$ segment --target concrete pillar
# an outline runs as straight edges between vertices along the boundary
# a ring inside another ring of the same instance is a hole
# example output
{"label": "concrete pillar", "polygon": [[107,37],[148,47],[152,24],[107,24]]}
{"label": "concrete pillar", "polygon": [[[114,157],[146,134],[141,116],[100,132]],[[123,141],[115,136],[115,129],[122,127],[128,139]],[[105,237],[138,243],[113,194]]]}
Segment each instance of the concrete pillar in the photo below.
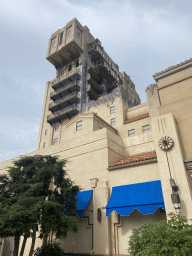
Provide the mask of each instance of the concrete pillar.
{"label": "concrete pillar", "polygon": [[[106,206],[108,202],[109,192],[107,181],[101,181],[97,183],[97,187],[94,189],[93,198],[93,248],[94,254],[110,254],[110,235],[109,228],[108,217],[106,217],[106,211],[105,206]],[[102,220],[98,221],[97,216],[98,207],[101,211],[101,219]]]}
{"label": "concrete pillar", "polygon": [[[166,210],[166,214],[172,212],[176,212],[173,204],[171,200],[171,195],[172,191],[169,180],[170,178],[169,167],[170,167],[171,177],[175,180],[176,184],[179,188],[178,193],[180,197],[181,203],[181,213],[189,218],[192,218],[192,198],[190,185],[186,170],[185,171],[184,161],[177,130],[174,117],[171,113],[169,113],[152,119],[152,131],[154,135],[154,140],[156,148],[158,163],[159,171],[161,179],[163,193]],[[163,136],[168,136],[172,138],[174,143],[172,147],[168,151],[162,150],[159,146],[159,141]],[[168,153],[166,157],[166,152]],[[168,163],[169,161],[169,165],[168,167]]]}

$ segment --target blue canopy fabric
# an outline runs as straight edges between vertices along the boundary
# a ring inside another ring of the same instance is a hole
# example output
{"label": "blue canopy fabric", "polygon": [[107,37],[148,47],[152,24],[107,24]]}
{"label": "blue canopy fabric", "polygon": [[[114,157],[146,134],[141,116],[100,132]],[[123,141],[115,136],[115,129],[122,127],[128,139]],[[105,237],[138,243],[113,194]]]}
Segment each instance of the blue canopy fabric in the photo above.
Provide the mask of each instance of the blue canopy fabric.
{"label": "blue canopy fabric", "polygon": [[76,194],[76,199],[78,200],[76,204],[77,208],[78,215],[81,217],[79,218],[83,218],[83,212],[84,210],[87,206],[90,201],[92,196],[93,190],[88,190],[86,191],[82,191],[78,192],[77,196]]}
{"label": "blue canopy fabric", "polygon": [[130,215],[130,213],[136,209],[140,211],[143,214],[152,214],[160,207],[163,209],[165,209],[164,201],[162,191],[161,182],[162,181],[159,180],[155,181],[126,185],[114,187],[112,189],[112,193],[109,201],[106,207],[106,216],[109,216],[114,210],[122,216]]}

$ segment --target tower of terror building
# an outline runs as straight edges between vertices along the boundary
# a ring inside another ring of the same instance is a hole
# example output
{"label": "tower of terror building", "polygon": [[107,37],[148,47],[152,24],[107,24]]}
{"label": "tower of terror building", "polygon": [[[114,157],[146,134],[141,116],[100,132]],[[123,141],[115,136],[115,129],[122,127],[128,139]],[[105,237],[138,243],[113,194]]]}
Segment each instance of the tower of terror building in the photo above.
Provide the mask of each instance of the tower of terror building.
{"label": "tower of terror building", "polygon": [[[77,233],[68,232],[66,239],[57,241],[67,254],[86,255],[127,255],[128,242],[133,230],[150,221],[154,222],[167,221],[167,216],[170,212],[179,213],[192,219],[192,122],[192,58],[153,75],[155,82],[146,88],[147,102],[141,104],[133,82],[125,72],[120,72],[118,67],[107,54],[99,40],[94,38],[87,27],[80,24],[77,19],[72,19],[64,28],[57,31],[50,37],[46,59],[56,68],[56,75],[52,80],[47,82],[36,151],[26,154],[27,156],[40,155],[57,155],[63,159],[67,159],[66,169],[72,181],[82,189],[77,196],[77,217],[78,229]],[[0,247],[0,256],[13,256],[13,250],[14,238],[4,238]],[[0,174],[4,174],[18,157],[4,162],[0,163]],[[24,255],[29,255],[31,244],[31,238],[28,238]],[[35,248],[40,247],[42,243],[41,239],[36,239]],[[22,244],[23,236],[20,240],[20,249]]]}

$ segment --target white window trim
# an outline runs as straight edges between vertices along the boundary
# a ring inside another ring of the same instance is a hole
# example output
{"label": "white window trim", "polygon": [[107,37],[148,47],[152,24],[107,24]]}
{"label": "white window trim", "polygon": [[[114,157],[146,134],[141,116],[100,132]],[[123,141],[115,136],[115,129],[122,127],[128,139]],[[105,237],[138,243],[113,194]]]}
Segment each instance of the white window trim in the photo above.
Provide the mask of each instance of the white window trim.
{"label": "white window trim", "polygon": [[110,108],[110,113],[115,113],[115,106],[111,107]]}
{"label": "white window trim", "polygon": [[[116,118],[112,118],[114,119],[111,119],[111,125],[116,125]],[[112,120],[113,120],[113,121],[112,122]],[[113,124],[113,122],[114,122],[114,123]]]}
{"label": "white window trim", "polygon": [[53,142],[53,146],[54,145],[58,144],[58,138],[55,138]]}
{"label": "white window trim", "polygon": [[[130,129],[132,130],[128,130],[128,138],[129,137],[135,136],[135,129]],[[129,132],[133,131],[133,133],[129,133]]]}
{"label": "white window trim", "polygon": [[[142,126],[142,129],[143,133],[150,131],[150,125],[149,124],[147,125]],[[144,130],[144,127],[148,127],[148,129]]]}
{"label": "white window trim", "polygon": [[76,124],[76,131],[81,130],[82,130],[82,119],[80,122],[79,120]]}

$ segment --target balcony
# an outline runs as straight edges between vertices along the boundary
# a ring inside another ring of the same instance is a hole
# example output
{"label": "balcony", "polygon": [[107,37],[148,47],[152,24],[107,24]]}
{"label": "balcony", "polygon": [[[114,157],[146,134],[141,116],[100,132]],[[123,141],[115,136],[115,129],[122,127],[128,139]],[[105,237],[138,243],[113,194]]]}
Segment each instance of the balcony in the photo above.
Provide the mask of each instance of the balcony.
{"label": "balcony", "polygon": [[75,91],[79,91],[80,90],[80,86],[76,78],[75,80],[68,84],[63,85],[58,89],[55,91],[51,92],[50,97],[53,101],[54,101],[73,92]]}
{"label": "balcony", "polygon": [[122,84],[123,83],[122,80],[118,74],[112,69],[111,68],[105,60],[100,60],[97,64],[97,65],[94,69],[96,72],[97,73],[101,75],[101,76],[109,81],[110,81],[111,85],[111,87],[115,88],[119,82],[119,84]]}
{"label": "balcony", "polygon": [[97,91],[100,93],[103,92],[104,88],[104,86],[103,85],[96,82],[93,77],[89,74],[88,73],[87,79],[88,83]]}
{"label": "balcony", "polygon": [[90,100],[97,100],[99,98],[99,94],[98,93],[94,88],[89,85],[89,89],[87,91],[88,97],[89,95]]}
{"label": "balcony", "polygon": [[58,50],[56,47],[56,49],[52,51],[51,48],[51,44],[46,58],[46,59],[56,67],[62,66],[66,63],[71,61],[79,57],[83,51],[83,50],[78,44],[75,40],[74,37],[72,40],[65,44],[62,48]]}
{"label": "balcony", "polygon": [[54,79],[52,82],[52,87],[55,91],[56,90],[61,87],[61,86],[66,84],[76,79],[80,79],[81,75],[80,70],[79,72],[79,68],[78,70],[77,68],[73,70],[64,75],[59,78]]}
{"label": "balcony", "polygon": [[89,67],[88,71],[90,75],[94,78],[95,82],[96,80],[98,84],[99,83],[102,81],[102,78],[100,74],[97,74],[95,70],[93,69],[95,68]]}
{"label": "balcony", "polygon": [[79,112],[78,108],[76,103],[67,107],[57,111],[52,114],[47,116],[47,122],[52,125],[52,124],[68,118],[70,118],[74,115],[78,114]]}
{"label": "balcony", "polygon": [[78,96],[78,92],[75,91],[75,92],[68,94],[68,95],[61,98],[52,103],[49,104],[49,110],[52,112],[54,112],[58,110],[66,107],[75,103],[79,103],[80,100]]}

